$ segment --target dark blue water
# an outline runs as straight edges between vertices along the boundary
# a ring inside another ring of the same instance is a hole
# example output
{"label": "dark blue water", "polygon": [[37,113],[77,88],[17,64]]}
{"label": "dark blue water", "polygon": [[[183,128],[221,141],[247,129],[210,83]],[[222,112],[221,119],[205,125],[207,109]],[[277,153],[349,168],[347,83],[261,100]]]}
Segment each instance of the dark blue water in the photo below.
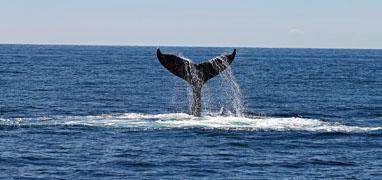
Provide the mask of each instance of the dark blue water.
{"label": "dark blue water", "polygon": [[[0,178],[94,179],[99,178],[112,179],[133,178],[202,179],[219,178],[256,179],[301,178],[349,178],[372,179],[382,178],[382,50],[309,49],[240,48],[228,74],[211,79],[203,91],[203,117],[189,116],[189,92],[186,83],[169,73],[158,61],[155,54],[156,47],[0,45]],[[198,63],[224,53],[232,52],[232,48],[162,47],[162,52],[180,54]],[[244,116],[235,116],[235,104],[240,93],[232,89],[236,82],[240,89]]]}

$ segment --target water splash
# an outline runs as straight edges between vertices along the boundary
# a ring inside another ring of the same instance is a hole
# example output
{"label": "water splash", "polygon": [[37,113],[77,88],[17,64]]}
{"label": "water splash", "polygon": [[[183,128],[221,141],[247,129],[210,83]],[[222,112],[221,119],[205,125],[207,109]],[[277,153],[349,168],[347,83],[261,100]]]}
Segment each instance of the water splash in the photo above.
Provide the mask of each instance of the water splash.
{"label": "water splash", "polygon": [[206,116],[198,117],[182,113],[156,114],[124,113],[120,113],[118,114],[106,114],[86,116],[60,116],[29,118],[16,118],[0,119],[0,126],[19,126],[23,127],[38,126],[88,126],[121,128],[125,128],[137,130],[170,129],[179,128],[186,129],[190,128],[213,129],[232,131],[297,131],[320,132],[331,132],[354,133],[358,133],[374,131],[382,131],[382,127],[367,127],[347,125],[333,122],[328,122],[317,119],[313,119],[294,117],[283,118],[277,117],[269,117],[249,116],[245,117],[227,116]]}
{"label": "water splash", "polygon": [[245,106],[242,99],[242,93],[230,66],[224,56],[219,56],[222,60],[224,68],[218,64],[214,64],[214,67],[218,69],[225,69],[214,79],[218,80],[211,86],[206,86],[205,84],[204,90],[205,94],[203,94],[205,98],[203,100],[207,103],[207,107],[209,107],[209,110],[207,114],[214,114],[211,107],[213,102],[218,104],[217,110],[221,114],[230,115],[232,116],[243,117],[245,110]]}
{"label": "water splash", "polygon": [[234,115],[239,116],[239,117],[244,115],[245,106],[242,100],[242,94],[239,86],[232,72],[231,68],[227,62],[228,61],[223,61],[227,67],[221,74],[222,79],[221,87],[223,87],[224,94],[228,97],[232,103],[232,107]]}
{"label": "water splash", "polygon": [[[203,71],[204,66],[199,64],[195,64],[189,59],[179,55],[177,56],[184,60],[184,78],[190,85],[186,85],[188,93],[188,111],[197,116],[203,110],[202,114],[205,115],[214,114],[217,112],[221,112],[220,114],[235,116],[239,117],[242,116],[245,109],[243,104],[241,91],[239,85],[237,84],[229,63],[228,57],[224,55],[217,57],[209,62],[213,66],[207,68],[213,68],[217,72],[221,72],[214,75],[219,76],[208,81],[212,77],[204,79],[204,76],[210,76]],[[174,94],[179,94],[174,92],[171,100],[171,104],[174,105],[178,97],[174,97]],[[176,109],[180,108],[177,106],[172,106]],[[215,81],[218,81],[214,83],[210,83],[210,81]],[[178,95],[182,97],[182,94]]]}

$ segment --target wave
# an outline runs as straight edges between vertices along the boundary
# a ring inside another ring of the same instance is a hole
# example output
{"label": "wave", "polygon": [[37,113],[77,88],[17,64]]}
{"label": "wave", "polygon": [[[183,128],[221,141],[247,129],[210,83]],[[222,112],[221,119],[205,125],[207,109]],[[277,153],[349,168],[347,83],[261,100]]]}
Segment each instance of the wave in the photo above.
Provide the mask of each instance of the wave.
{"label": "wave", "polygon": [[86,116],[57,116],[49,117],[27,118],[16,118],[0,119],[0,126],[22,126],[45,125],[86,126],[107,127],[124,128],[147,129],[161,129],[184,128],[195,128],[210,129],[233,130],[258,131],[300,131],[323,132],[332,132],[353,133],[375,131],[382,130],[382,127],[367,127],[347,125],[339,123],[328,122],[321,120],[296,117],[274,117],[252,116],[241,117],[229,116],[215,116],[211,115],[199,117],[194,116],[183,113],[155,114],[125,113],[120,113],[116,114],[105,114]]}

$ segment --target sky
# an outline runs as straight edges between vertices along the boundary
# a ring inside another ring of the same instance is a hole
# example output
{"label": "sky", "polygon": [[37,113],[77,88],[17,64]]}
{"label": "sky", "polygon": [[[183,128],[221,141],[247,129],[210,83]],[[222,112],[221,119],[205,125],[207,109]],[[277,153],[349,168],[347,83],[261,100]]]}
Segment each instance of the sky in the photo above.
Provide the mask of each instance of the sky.
{"label": "sky", "polygon": [[166,0],[0,0],[0,44],[75,44],[98,45],[141,45],[164,46],[217,46],[240,47],[278,47],[301,48],[363,48],[382,49],[382,0],[321,0],[317,1],[305,0]]}

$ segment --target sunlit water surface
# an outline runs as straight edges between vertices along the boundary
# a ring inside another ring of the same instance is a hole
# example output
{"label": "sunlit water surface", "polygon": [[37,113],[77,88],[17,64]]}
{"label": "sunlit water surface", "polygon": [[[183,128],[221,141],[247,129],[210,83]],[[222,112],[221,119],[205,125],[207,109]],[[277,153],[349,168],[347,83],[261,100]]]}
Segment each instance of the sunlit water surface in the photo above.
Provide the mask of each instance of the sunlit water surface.
{"label": "sunlit water surface", "polygon": [[[203,89],[203,117],[188,116],[190,105],[190,92],[186,82],[174,76],[161,66],[155,55],[156,47],[0,45],[0,178],[41,178],[86,179],[103,178],[107,179],[140,178],[194,179],[207,178],[267,179],[282,178],[348,178],[377,179],[382,177],[382,50],[292,49],[277,49],[239,48],[236,57],[230,69],[222,75],[210,80]],[[187,57],[198,63],[232,51],[232,48],[211,48],[165,47],[161,51]]]}

